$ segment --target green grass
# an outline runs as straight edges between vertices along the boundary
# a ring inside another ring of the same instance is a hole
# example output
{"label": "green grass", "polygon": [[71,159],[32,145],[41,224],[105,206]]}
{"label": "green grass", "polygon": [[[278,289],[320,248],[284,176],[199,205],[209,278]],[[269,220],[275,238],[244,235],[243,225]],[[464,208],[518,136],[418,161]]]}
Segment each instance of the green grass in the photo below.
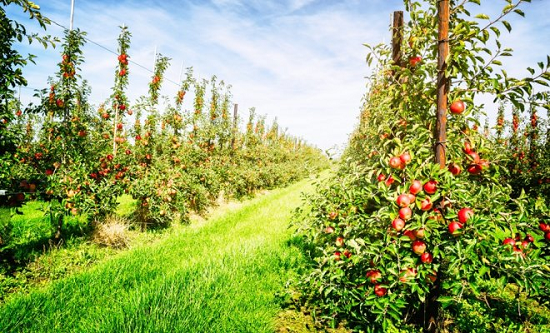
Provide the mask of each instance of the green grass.
{"label": "green grass", "polygon": [[[55,230],[46,212],[47,207],[47,203],[39,201],[30,201],[21,207],[22,215],[14,214],[10,220],[11,230],[8,246],[16,263],[24,263],[32,259],[49,247],[49,243],[53,236]],[[89,225],[86,216],[65,216],[63,230],[65,238],[82,236],[89,232]]]}
{"label": "green grass", "polygon": [[134,211],[135,207],[135,204],[136,200],[134,200],[131,196],[127,194],[123,194],[122,196],[118,198],[117,203],[118,201],[118,206],[117,208],[116,215],[120,216],[127,217],[131,216]]}
{"label": "green grass", "polygon": [[87,271],[57,281],[43,289],[11,297],[0,309],[0,332],[273,332],[275,316],[279,310],[274,294],[281,290],[302,257],[299,250],[288,246],[291,232],[287,226],[293,209],[300,204],[300,192],[313,190],[307,181],[273,192],[245,203],[242,207],[213,218],[200,226],[177,229],[161,241],[134,249],[99,264]]}

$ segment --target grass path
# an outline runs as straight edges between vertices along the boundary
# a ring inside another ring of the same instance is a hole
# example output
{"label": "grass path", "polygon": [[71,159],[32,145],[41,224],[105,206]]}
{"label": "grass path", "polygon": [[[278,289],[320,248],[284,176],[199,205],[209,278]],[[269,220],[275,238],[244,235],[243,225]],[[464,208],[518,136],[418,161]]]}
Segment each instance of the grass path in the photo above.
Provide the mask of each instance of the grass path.
{"label": "grass path", "polygon": [[289,187],[273,191],[267,195],[252,200],[237,209],[224,213],[195,228],[181,228],[162,241],[125,252],[84,272],[55,282],[46,288],[12,298],[0,308],[0,332],[272,332],[278,308],[274,294],[282,289],[301,257],[298,250],[287,245],[291,232],[287,226],[293,210],[301,203],[300,193],[312,191],[311,181],[303,181]]}

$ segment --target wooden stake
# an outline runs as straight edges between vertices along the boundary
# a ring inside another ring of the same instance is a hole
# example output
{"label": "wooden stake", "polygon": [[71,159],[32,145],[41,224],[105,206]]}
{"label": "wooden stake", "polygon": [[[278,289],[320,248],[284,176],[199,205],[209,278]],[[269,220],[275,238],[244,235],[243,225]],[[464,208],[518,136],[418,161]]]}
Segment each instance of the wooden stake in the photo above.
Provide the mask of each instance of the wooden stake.
{"label": "wooden stake", "polygon": [[114,122],[113,131],[113,156],[116,156],[117,150],[116,139],[117,135],[117,131],[118,113],[118,104],[117,102],[114,106],[115,112]]}
{"label": "wooden stake", "polygon": [[445,150],[446,146],[446,133],[447,113],[448,95],[450,84],[449,79],[445,77],[445,71],[447,68],[446,59],[449,54],[449,31],[450,9],[449,0],[438,0],[438,19],[439,23],[438,36],[438,67],[437,90],[437,105],[436,116],[435,139],[435,160],[443,169],[446,164]]}
{"label": "wooden stake", "polygon": [[234,104],[233,120],[233,124],[232,137],[231,146],[232,150],[235,150],[236,137],[237,131],[238,111],[238,104]]}
{"label": "wooden stake", "polygon": [[394,11],[393,16],[392,42],[392,54],[393,64],[398,66],[402,66],[402,51],[401,47],[403,39],[403,28],[404,24],[403,11]]}

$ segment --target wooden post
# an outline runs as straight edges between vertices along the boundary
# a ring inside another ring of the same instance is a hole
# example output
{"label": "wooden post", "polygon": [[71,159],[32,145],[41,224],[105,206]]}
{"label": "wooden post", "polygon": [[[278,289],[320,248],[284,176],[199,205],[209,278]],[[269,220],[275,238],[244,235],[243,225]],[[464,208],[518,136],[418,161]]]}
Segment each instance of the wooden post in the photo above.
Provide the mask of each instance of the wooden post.
{"label": "wooden post", "polygon": [[118,101],[114,106],[115,113],[113,129],[113,156],[116,156],[117,150],[116,139],[117,135],[117,131],[118,113]]}
{"label": "wooden post", "polygon": [[[440,168],[444,168],[446,164],[445,147],[446,149],[446,131],[448,94],[450,86],[450,80],[444,76],[447,65],[445,61],[449,53],[449,42],[448,38],[449,34],[450,7],[449,0],[438,0],[438,21],[439,25],[438,34],[438,58],[437,99],[436,124],[434,136],[435,140],[434,153],[435,151],[435,162],[439,164]],[[430,291],[430,293],[426,300],[424,318],[424,332],[438,332],[439,306],[438,299],[441,293],[441,280],[446,278],[440,273],[445,271],[445,267],[440,267],[438,273],[438,277]]]}
{"label": "wooden post", "polygon": [[233,119],[232,137],[231,146],[232,150],[235,150],[236,137],[237,131],[238,111],[238,104],[234,104]]}
{"label": "wooden post", "polygon": [[402,51],[401,47],[403,39],[403,28],[404,24],[403,11],[394,11],[393,16],[392,42],[392,54],[393,64],[398,66],[402,66]]}
{"label": "wooden post", "polygon": [[438,0],[438,20],[439,24],[438,35],[438,66],[437,89],[437,105],[436,116],[435,139],[435,160],[443,169],[446,164],[445,150],[446,146],[446,131],[448,95],[450,83],[449,79],[445,77],[445,72],[447,65],[445,61],[449,53],[449,42],[448,38],[449,34],[450,9],[449,0]]}

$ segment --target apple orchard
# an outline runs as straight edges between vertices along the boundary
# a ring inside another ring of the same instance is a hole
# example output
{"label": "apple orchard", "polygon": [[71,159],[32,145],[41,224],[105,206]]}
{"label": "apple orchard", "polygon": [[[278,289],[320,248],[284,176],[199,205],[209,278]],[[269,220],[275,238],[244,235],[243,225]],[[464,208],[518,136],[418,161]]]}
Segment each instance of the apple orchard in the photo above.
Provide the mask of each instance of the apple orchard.
{"label": "apple orchard", "polygon": [[[258,116],[253,108],[249,111],[243,131],[237,107],[232,101],[231,86],[213,76],[209,80],[195,78],[190,67],[175,97],[161,96],[161,87],[165,81],[164,74],[170,63],[169,57],[158,54],[148,88],[149,94],[131,102],[127,96],[129,74],[132,70],[130,42],[131,34],[128,27],[122,27],[118,40],[117,55],[112,57],[116,64],[111,97],[96,108],[88,102],[90,88],[79,72],[85,60],[82,48],[86,41],[86,33],[79,30],[66,30],[62,41],[55,41],[49,36],[28,36],[23,26],[3,15],[2,22],[10,34],[2,37],[2,51],[11,56],[10,60],[2,64],[2,106],[0,110],[0,181],[2,216],[0,223],[0,253],[2,257],[2,273],[10,274],[26,263],[18,259],[24,241],[14,234],[9,215],[21,212],[20,207],[30,201],[42,202],[52,229],[41,236],[52,239],[50,244],[62,244],[67,232],[65,221],[73,216],[81,216],[79,229],[96,228],[115,213],[122,195],[131,196],[133,204],[133,222],[142,229],[165,227],[178,222],[187,222],[190,212],[202,213],[220,198],[241,198],[253,195],[256,191],[285,185],[328,167],[328,158],[319,150],[280,129],[277,121],[267,125],[265,116]],[[15,94],[16,87],[27,84],[20,68],[33,59],[16,52],[14,44],[26,37],[47,45],[56,43],[61,52],[57,70],[50,79],[47,87],[36,92],[41,101],[35,105],[22,106]],[[45,28],[51,22],[40,14],[40,8],[32,2],[23,0],[14,2]],[[159,102],[162,97],[166,103]]]}
{"label": "apple orchard", "polygon": [[[548,262],[550,235],[550,191],[549,56],[527,70],[528,76],[514,79],[501,69],[501,58],[513,56],[513,50],[501,44],[500,35],[512,29],[508,16],[525,16],[521,8],[530,4],[528,0],[503,0],[501,13],[493,18],[479,12],[480,4],[491,0],[403,0],[408,22],[394,20],[391,45],[368,46],[367,63],[372,68],[358,123],[332,177],[319,184],[316,193],[308,196],[291,221],[303,246],[308,268],[292,285],[293,301],[308,311],[322,328],[342,326],[357,332],[472,332],[530,331],[550,326],[550,266]],[[116,213],[120,197],[131,196],[133,223],[143,230],[187,221],[192,212],[202,213],[220,198],[242,198],[263,190],[286,185],[327,168],[330,164],[321,151],[282,131],[276,121],[269,124],[251,108],[242,130],[237,106],[232,100],[231,86],[213,76],[208,80],[196,78],[190,67],[175,96],[165,97],[160,94],[171,59],[159,54],[148,87],[148,94],[132,102],[127,96],[129,74],[132,70],[131,34],[127,26],[120,29],[111,97],[96,108],[89,103],[90,88],[79,70],[85,59],[82,49],[87,35],[79,30],[67,30],[62,41],[55,42],[49,36],[28,36],[23,26],[5,16],[0,17],[6,32],[1,47],[8,60],[2,63],[0,122],[0,202],[2,213],[17,214],[26,202],[41,202],[50,224],[45,236],[60,247],[69,232],[65,221],[77,215],[84,226],[94,229]],[[13,45],[25,37],[47,45],[60,42],[60,61],[47,86],[36,93],[41,102],[24,107],[16,97],[15,87],[26,84],[21,68],[33,59],[19,54]],[[9,218],[0,220],[0,273],[7,276],[26,264],[17,258],[22,248]],[[499,105],[497,123],[492,127],[479,121],[486,111],[478,101],[481,96],[491,96]],[[50,22],[31,1],[13,0],[45,29]]]}

